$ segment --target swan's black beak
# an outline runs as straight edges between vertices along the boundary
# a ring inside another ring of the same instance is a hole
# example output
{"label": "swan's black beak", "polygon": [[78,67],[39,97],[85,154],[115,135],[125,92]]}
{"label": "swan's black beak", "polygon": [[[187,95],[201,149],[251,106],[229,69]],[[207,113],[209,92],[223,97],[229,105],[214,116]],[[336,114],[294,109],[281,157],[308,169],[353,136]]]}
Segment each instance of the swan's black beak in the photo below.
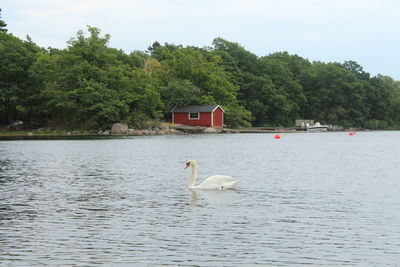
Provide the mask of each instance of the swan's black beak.
{"label": "swan's black beak", "polygon": [[190,162],[186,163],[186,164],[184,168],[185,169],[189,167],[190,167]]}

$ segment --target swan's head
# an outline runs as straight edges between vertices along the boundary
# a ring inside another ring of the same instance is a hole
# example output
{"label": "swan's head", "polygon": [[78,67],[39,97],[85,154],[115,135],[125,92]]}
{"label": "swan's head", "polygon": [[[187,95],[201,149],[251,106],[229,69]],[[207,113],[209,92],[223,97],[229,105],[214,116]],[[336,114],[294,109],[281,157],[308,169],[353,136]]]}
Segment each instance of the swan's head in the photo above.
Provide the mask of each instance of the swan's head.
{"label": "swan's head", "polygon": [[196,161],[192,160],[191,160],[187,161],[187,163],[185,165],[184,169],[185,169],[192,166],[196,165]]}

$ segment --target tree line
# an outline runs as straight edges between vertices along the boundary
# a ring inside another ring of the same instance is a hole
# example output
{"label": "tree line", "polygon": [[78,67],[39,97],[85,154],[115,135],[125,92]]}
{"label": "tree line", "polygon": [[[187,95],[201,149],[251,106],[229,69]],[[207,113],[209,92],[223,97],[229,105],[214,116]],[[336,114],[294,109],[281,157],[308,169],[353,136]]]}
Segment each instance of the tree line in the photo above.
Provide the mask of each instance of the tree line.
{"label": "tree line", "polygon": [[363,127],[375,129],[396,128],[400,126],[400,83],[390,77],[381,75],[372,76],[353,60],[342,63],[313,61],[283,51],[259,57],[237,43],[218,38],[214,39],[211,46],[202,48],[155,42],[145,51],[134,51],[128,54],[123,51],[109,46],[110,34],[102,35],[100,29],[88,26],[86,35],[82,30],[68,41],[66,49],[41,48],[28,37],[23,41],[7,31],[6,24],[0,17],[0,124],[6,124],[13,120],[21,120],[29,127],[42,126],[67,129],[90,129],[109,128],[114,122],[124,122],[133,127],[142,127],[150,121],[170,121],[170,110],[176,105],[221,105],[225,111],[225,122],[229,127],[258,126],[293,126],[296,119],[313,119],[323,123],[353,127]]}

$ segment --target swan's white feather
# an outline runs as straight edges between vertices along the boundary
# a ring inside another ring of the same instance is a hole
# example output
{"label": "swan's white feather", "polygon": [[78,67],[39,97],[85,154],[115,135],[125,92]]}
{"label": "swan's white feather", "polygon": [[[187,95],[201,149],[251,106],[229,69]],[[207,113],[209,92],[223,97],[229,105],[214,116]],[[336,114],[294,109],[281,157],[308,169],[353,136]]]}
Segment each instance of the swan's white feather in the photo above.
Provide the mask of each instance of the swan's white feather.
{"label": "swan's white feather", "polygon": [[227,182],[232,180],[232,178],[231,176],[223,175],[214,175],[209,177],[197,186],[196,187],[196,188],[203,189],[221,189],[221,186],[225,185],[223,184],[228,184]]}

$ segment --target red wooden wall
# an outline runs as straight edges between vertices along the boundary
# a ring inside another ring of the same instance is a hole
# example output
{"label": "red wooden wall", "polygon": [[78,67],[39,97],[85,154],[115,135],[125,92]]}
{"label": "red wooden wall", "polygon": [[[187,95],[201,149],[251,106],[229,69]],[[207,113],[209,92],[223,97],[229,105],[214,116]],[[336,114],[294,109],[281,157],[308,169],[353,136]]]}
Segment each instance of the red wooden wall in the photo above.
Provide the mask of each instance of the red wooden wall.
{"label": "red wooden wall", "polygon": [[195,126],[221,127],[223,127],[223,111],[218,107],[213,113],[209,112],[201,112],[199,118],[200,119],[189,119],[189,113],[185,112],[186,113],[173,113],[173,123],[178,124],[188,125]]}
{"label": "red wooden wall", "polygon": [[173,114],[174,118],[174,123],[177,124],[189,125],[196,126],[211,126],[211,113],[200,113],[200,118],[195,120],[193,119],[189,120],[189,113],[175,113]]}

